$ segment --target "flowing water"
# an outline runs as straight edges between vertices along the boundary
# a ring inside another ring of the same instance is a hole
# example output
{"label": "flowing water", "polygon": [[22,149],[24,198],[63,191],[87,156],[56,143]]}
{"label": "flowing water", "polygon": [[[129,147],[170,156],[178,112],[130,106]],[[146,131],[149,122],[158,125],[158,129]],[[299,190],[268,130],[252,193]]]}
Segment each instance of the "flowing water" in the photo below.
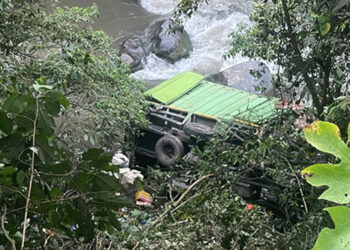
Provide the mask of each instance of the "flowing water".
{"label": "flowing water", "polygon": [[[135,73],[134,76],[138,78],[150,80],[165,79],[178,73],[185,71],[192,71],[206,75],[215,73],[244,59],[240,57],[224,61],[222,55],[230,49],[230,43],[231,39],[229,35],[232,31],[237,29],[237,24],[241,22],[249,23],[248,17],[250,6],[249,1],[229,0],[210,0],[209,5],[203,4],[195,14],[185,24],[185,30],[189,33],[193,46],[193,51],[189,58],[180,60],[173,65],[164,60],[159,58],[152,54],[147,58],[147,63],[144,69]],[[140,5],[146,10],[151,13],[155,13],[164,15],[168,14],[176,4],[176,0],[167,0],[163,1],[155,0],[140,0]]]}
{"label": "flowing water", "polygon": [[[245,60],[239,56],[228,60],[223,59],[223,54],[229,50],[231,38],[229,37],[229,33],[237,29],[237,24],[241,22],[249,24],[249,19],[248,17],[251,6],[249,1],[233,0],[211,0],[208,5],[203,3],[197,12],[185,24],[185,30],[189,33],[193,46],[193,51],[188,58],[180,60],[173,65],[164,60],[157,57],[152,53],[148,56],[146,65],[143,70],[137,71],[132,75],[136,78],[156,82],[160,80],[166,79],[178,73],[185,71],[193,71],[205,75],[215,73],[225,68]],[[95,25],[95,28],[105,30],[109,35],[113,37],[116,45],[125,37],[132,34],[140,35],[151,22],[159,18],[170,16],[173,9],[179,0],[94,0],[78,0],[74,1],[70,0],[62,0],[61,5],[86,7],[90,5],[94,2],[98,5],[100,12],[100,18]]]}

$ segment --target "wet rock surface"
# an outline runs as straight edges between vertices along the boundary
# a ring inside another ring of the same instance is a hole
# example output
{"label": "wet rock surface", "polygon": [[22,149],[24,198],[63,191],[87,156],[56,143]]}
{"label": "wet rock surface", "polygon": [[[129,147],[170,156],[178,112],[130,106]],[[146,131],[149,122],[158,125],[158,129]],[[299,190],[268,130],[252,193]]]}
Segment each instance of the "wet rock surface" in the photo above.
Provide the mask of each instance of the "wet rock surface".
{"label": "wet rock surface", "polygon": [[159,57],[167,60],[172,63],[174,63],[180,59],[188,57],[193,48],[188,34],[185,30],[181,32],[182,31],[176,31],[175,33],[170,30],[174,25],[174,21],[171,19],[166,19],[164,20],[156,21],[149,27],[147,36],[149,37],[151,46],[151,51]]}
{"label": "wet rock surface", "polygon": [[121,44],[119,52],[119,56],[122,62],[129,65],[132,72],[134,72],[143,68],[143,62],[146,58],[146,52],[144,48],[144,45],[141,39],[137,37],[129,37]]}
{"label": "wet rock surface", "polygon": [[118,54],[122,62],[129,65],[132,72],[134,72],[143,69],[143,66],[146,62],[146,58],[152,51],[157,57],[165,59],[170,63],[174,63],[180,59],[188,57],[193,49],[189,34],[185,31],[178,31],[174,33],[170,30],[174,24],[174,20],[167,18],[169,19],[158,20],[154,22],[145,30],[144,35],[137,37],[135,36],[126,38],[120,45]]}
{"label": "wet rock surface", "polygon": [[268,68],[265,63],[254,61],[247,61],[233,66],[226,69],[218,73],[208,76],[206,80],[214,82],[230,87],[257,94],[268,94],[272,91],[271,74]]}

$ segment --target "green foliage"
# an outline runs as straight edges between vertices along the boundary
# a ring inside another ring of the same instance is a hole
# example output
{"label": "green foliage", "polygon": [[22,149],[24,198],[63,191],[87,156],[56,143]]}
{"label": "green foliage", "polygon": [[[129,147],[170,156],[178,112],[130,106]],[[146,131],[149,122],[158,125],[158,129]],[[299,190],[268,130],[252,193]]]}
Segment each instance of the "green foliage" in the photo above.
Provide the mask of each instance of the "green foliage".
{"label": "green foliage", "polygon": [[315,1],[308,1],[292,2],[284,0],[271,3],[267,1],[256,1],[251,17],[254,26],[248,28],[243,26],[236,32],[232,33],[233,41],[229,57],[240,53],[251,58],[257,58],[272,62],[280,67],[279,75],[274,78],[274,85],[285,92],[290,88],[290,84],[295,88],[290,95],[296,99],[301,99],[307,96],[311,97],[318,115],[321,115],[325,108],[346,91],[342,86],[348,84],[348,79],[344,78],[344,73],[348,75],[348,59],[349,55],[348,44],[350,33],[350,20],[347,14],[350,7],[347,1],[334,1],[330,3]]}
{"label": "green foliage", "polygon": [[[336,156],[341,162],[337,164],[315,164],[303,170],[302,173],[306,178],[309,183],[315,186],[326,186],[330,187],[318,198],[329,200],[337,203],[344,204],[349,203],[349,199],[348,195],[349,185],[348,185],[350,174],[350,151],[346,144],[341,140],[339,128],[335,124],[320,121],[312,124],[312,126],[305,128],[304,131],[307,141],[319,150]],[[326,228],[322,230],[315,244],[314,249],[348,249],[350,240],[348,231],[350,221],[348,220],[350,211],[348,207],[341,206],[336,207],[326,208],[334,222],[335,226],[335,229]]]}
{"label": "green foliage", "polygon": [[[110,47],[110,39],[103,31],[95,31],[89,26],[99,14],[96,5],[85,9],[77,8],[56,8],[47,14],[48,3],[43,7],[39,1],[2,0],[0,6],[0,38],[0,209],[1,216],[0,245],[7,249],[16,247],[23,249],[47,248],[52,249],[90,246],[99,232],[115,233],[121,229],[118,211],[122,207],[131,205],[125,196],[119,180],[104,171],[118,172],[118,168],[110,165],[112,154],[100,149],[86,149],[89,145],[110,146],[116,143],[128,144],[128,140],[137,132],[139,127],[146,124],[143,109],[142,84],[130,77],[129,69],[120,62],[116,54]],[[89,137],[89,143],[82,145],[84,136]]]}
{"label": "green foliage", "polygon": [[5,96],[9,93],[23,92],[31,93],[33,89],[40,87],[54,88],[67,97],[71,104],[71,109],[64,110],[55,121],[56,125],[55,134],[59,141],[69,147],[82,150],[92,144],[83,141],[85,135],[97,145],[108,146],[124,140],[124,133],[137,134],[137,128],[146,124],[143,109],[143,87],[141,83],[129,77],[130,73],[128,68],[121,63],[115,51],[110,48],[111,40],[103,31],[94,31],[89,24],[98,16],[97,5],[84,9],[78,8],[57,8],[49,15],[37,0],[32,3],[25,1],[23,3],[8,0],[3,2],[3,9],[0,13],[1,26],[0,32],[8,35],[0,37],[0,56],[7,59],[0,61],[0,69],[1,95]]}
{"label": "green foliage", "polygon": [[318,239],[317,240],[313,249],[319,249],[323,250],[332,249],[348,249],[350,243],[349,232],[350,220],[348,219],[350,215],[350,208],[342,206],[338,206],[334,207],[324,208],[330,215],[335,225],[335,229],[326,228],[321,231]]}
{"label": "green foliage", "polygon": [[[128,213],[122,225],[126,233],[117,235],[115,242],[127,247],[134,247],[138,241],[140,247],[146,249],[160,248],[165,249],[182,249],[186,248],[195,249],[310,249],[314,243],[321,228],[330,224],[321,209],[323,203],[317,200],[317,193],[309,187],[300,178],[300,187],[297,181],[298,173],[307,162],[316,160],[327,161],[332,160],[322,155],[317,155],[311,146],[306,145],[301,133],[293,125],[294,119],[293,114],[287,113],[282,116],[280,121],[275,121],[265,125],[257,131],[242,126],[238,129],[231,124],[223,130],[205,146],[203,151],[194,149],[201,158],[201,162],[195,163],[183,162],[179,165],[165,171],[154,167],[147,168],[147,184],[145,188],[149,189],[154,198],[153,207],[141,209],[147,213],[147,224],[141,225],[139,219]],[[264,178],[269,179],[278,186],[276,194],[279,200],[276,206],[293,211],[297,214],[298,219],[294,224],[289,220],[266,207],[255,204],[253,210],[246,209],[247,202],[240,197],[235,188],[236,181],[241,177]],[[189,185],[199,178],[210,173],[215,175],[202,182],[198,183],[177,208],[170,206],[173,200],[177,200],[184,191],[172,185],[172,178],[177,177]],[[157,226],[151,227],[152,222],[165,210],[170,208],[172,212]],[[236,138],[238,134],[246,141],[233,145],[226,142]],[[299,189],[302,189],[308,212],[306,212]],[[253,169],[257,170],[254,175],[250,175]]]}
{"label": "green foliage", "polygon": [[302,171],[302,174],[306,176],[307,181],[314,186],[321,186],[326,185],[330,188],[322,194],[320,198],[342,204],[349,203],[348,191],[350,187],[347,181],[350,177],[350,150],[345,143],[341,140],[339,128],[334,124],[326,122],[316,122],[311,126],[304,129],[305,136],[309,143],[310,143],[319,150],[332,154],[341,160],[339,164],[316,164],[309,167]]}
{"label": "green foliage", "polygon": [[343,96],[338,98],[337,98],[334,103],[333,103],[328,107],[325,113],[326,114],[325,116],[326,120],[336,124],[339,128],[342,136],[347,134],[348,125],[350,122],[350,97]]}
{"label": "green foliage", "polygon": [[[113,154],[103,152],[103,150],[91,149],[84,153],[81,158],[73,161],[73,155],[67,151],[58,147],[55,142],[53,136],[54,116],[59,114],[60,109],[56,112],[47,112],[55,106],[68,107],[69,103],[59,92],[48,90],[35,96],[22,94],[12,94],[4,102],[1,108],[7,125],[1,128],[3,135],[0,141],[0,157],[2,165],[0,169],[0,198],[1,204],[7,220],[6,229],[11,238],[19,240],[14,236],[21,233],[25,198],[28,191],[27,187],[31,177],[30,166],[34,164],[34,176],[29,208],[29,232],[26,243],[27,247],[44,244],[46,228],[56,234],[50,241],[53,247],[58,247],[65,238],[61,239],[60,233],[73,241],[68,244],[74,244],[73,239],[81,237],[86,242],[90,242],[94,239],[96,230],[107,231],[111,233],[120,228],[116,213],[120,208],[129,204],[127,199],[122,195],[122,188],[117,179],[102,172],[106,169],[110,170],[109,164]],[[1,244],[6,246],[8,242],[2,237]],[[50,102],[45,101],[51,96]],[[72,226],[77,228],[72,230]]]}

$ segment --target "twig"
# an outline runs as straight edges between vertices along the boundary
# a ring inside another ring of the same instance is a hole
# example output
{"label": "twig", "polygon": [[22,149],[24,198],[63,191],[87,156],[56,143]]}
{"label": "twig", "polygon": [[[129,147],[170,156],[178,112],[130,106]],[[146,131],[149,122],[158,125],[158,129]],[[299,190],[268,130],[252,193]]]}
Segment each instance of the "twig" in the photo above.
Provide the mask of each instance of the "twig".
{"label": "twig", "polygon": [[107,249],[108,250],[110,250],[112,246],[112,242],[111,240]]}
{"label": "twig", "polygon": [[137,244],[131,249],[134,250],[138,247],[139,243],[140,242],[135,243]]}
{"label": "twig", "polygon": [[174,209],[169,212],[172,213],[173,213],[188,202],[193,199],[197,197],[198,196],[200,195],[198,194],[197,194],[193,196],[188,199],[182,203],[178,206],[174,208]]}
{"label": "twig", "polygon": [[7,207],[5,203],[4,206],[4,212],[2,216],[1,217],[1,227],[3,231],[5,236],[10,242],[13,250],[16,250],[15,242],[16,241],[12,239],[8,234],[5,228],[4,223],[7,211]]}
{"label": "twig", "polygon": [[98,240],[99,238],[100,233],[99,232],[96,236],[96,250],[99,249],[100,249]]}
{"label": "twig", "polygon": [[63,174],[45,173],[47,172],[38,171],[35,173],[44,175],[48,176],[63,177],[69,176],[70,175],[74,173],[74,171],[78,168],[75,166],[70,172]]}
{"label": "twig", "polygon": [[[29,182],[28,191],[25,208],[24,221],[23,229],[21,246],[21,250],[25,249],[24,248],[24,245],[26,233],[26,230],[28,226],[28,222],[27,221],[29,206],[31,193],[33,180],[34,174],[35,155],[35,151],[33,150],[32,150],[32,156],[30,172],[30,178]],[[36,109],[35,118],[33,124],[33,141],[32,145],[33,149],[35,148],[36,144],[36,130],[38,117],[39,111],[39,106],[38,97],[36,97]]]}
{"label": "twig", "polygon": [[54,234],[50,234],[45,240],[44,244],[44,248],[47,246],[48,242],[49,239],[54,236]]}
{"label": "twig", "polygon": [[186,219],[185,220],[176,222],[177,223],[169,224],[170,228],[171,227],[181,224],[188,222],[189,219],[188,218]]}
{"label": "twig", "polygon": [[[213,176],[213,174],[209,174],[205,176],[204,176],[197,180],[192,184],[188,187],[188,188],[180,197],[174,204],[173,207],[177,207],[179,204],[184,198],[193,188],[196,185],[200,182],[207,178],[211,176]],[[171,207],[172,207],[171,205],[151,224],[151,227],[157,224],[166,217],[167,214],[172,211]]]}
{"label": "twig", "polygon": [[25,199],[26,197],[23,193],[18,190],[17,190],[4,186],[1,187],[9,190],[20,195]]}
{"label": "twig", "polygon": [[[90,194],[94,194],[94,192],[89,192],[79,195],[73,196],[65,198],[61,198],[56,200],[40,201],[42,202],[33,203],[32,205],[36,206],[42,204],[52,203],[59,202],[64,202],[70,200],[76,199],[82,197],[83,197]],[[8,214],[22,210],[26,208],[27,207],[20,207],[22,208],[17,208],[9,211],[7,214]]]}
{"label": "twig", "polygon": [[301,195],[305,210],[306,213],[308,213],[308,208],[307,204],[305,200],[304,194],[302,189],[300,180],[295,172],[293,168],[289,162],[286,158],[282,156],[282,157],[286,162],[293,173],[293,174],[295,177],[297,181],[299,189]]}

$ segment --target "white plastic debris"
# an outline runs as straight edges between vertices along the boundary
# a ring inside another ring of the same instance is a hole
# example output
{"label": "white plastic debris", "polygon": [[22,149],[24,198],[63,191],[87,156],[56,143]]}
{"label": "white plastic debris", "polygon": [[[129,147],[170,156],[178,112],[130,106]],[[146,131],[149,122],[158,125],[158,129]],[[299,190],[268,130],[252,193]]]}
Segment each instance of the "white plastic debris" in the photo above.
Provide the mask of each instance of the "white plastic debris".
{"label": "white plastic debris", "polygon": [[121,178],[121,183],[124,184],[134,184],[135,181],[138,177],[141,180],[143,180],[144,176],[142,175],[140,171],[136,170],[132,170],[129,168],[121,168],[119,174]]}
{"label": "white plastic debris", "polygon": [[116,166],[127,167],[128,167],[130,162],[127,156],[122,153],[119,151],[117,151],[114,155],[112,159],[112,164]]}
{"label": "white plastic debris", "polygon": [[113,165],[121,167],[120,169],[119,167],[119,173],[114,173],[110,171],[109,172],[103,171],[102,172],[111,175],[109,176],[114,176],[115,178],[120,179],[122,184],[134,184],[135,180],[138,178],[142,181],[144,177],[139,170],[132,170],[128,167],[130,162],[127,156],[120,152],[122,151],[117,151],[114,155],[111,162]]}

